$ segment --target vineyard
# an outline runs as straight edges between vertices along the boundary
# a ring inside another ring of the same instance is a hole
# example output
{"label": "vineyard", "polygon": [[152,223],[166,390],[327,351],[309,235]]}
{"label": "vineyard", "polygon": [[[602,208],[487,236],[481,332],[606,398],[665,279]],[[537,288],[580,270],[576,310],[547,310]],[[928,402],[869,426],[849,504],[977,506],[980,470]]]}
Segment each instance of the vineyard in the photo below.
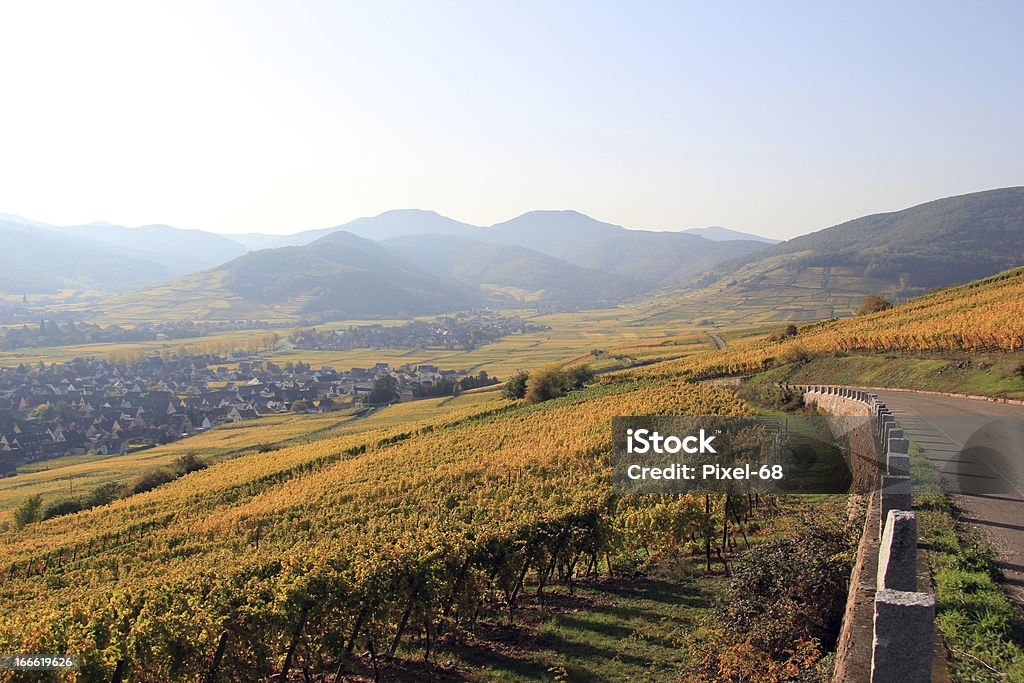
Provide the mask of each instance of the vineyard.
{"label": "vineyard", "polygon": [[796,335],[780,340],[764,337],[735,344],[722,352],[709,352],[653,365],[620,376],[631,381],[637,376],[656,378],[684,376],[696,379],[761,371],[778,362],[787,363],[821,353],[866,352],[927,353],[960,352],[991,352],[1018,353],[1024,350],[1024,269],[1016,269],[982,280],[919,298],[891,309],[850,319],[825,321],[802,326]]}
{"label": "vineyard", "polygon": [[697,352],[711,344],[704,336],[667,337],[649,344],[633,342],[606,350],[648,364],[611,374],[594,386],[536,405],[478,396],[394,406],[353,426],[344,419],[307,438],[290,418],[261,428],[278,442],[273,451],[244,450],[258,432],[212,432],[204,438],[242,449],[232,457],[144,493],[0,535],[0,651],[78,653],[83,658],[78,680],[255,680],[297,672],[343,671],[355,658],[420,653],[427,661],[445,639],[470,637],[481,621],[515,623],[528,586],[541,605],[552,585],[571,588],[581,577],[612,573],[619,557],[688,552],[723,570],[755,503],[741,496],[615,497],[609,487],[611,418],[618,415],[694,414],[747,415],[752,409],[730,391],[693,380],[760,369],[802,355],[848,351],[1020,351],[1024,342],[1024,271],[1014,271],[971,285],[947,290],[886,311],[852,319],[811,324],[781,338],[733,336],[724,351]]}
{"label": "vineyard", "polygon": [[82,654],[81,680],[108,680],[118,668],[128,681],[197,680],[212,673],[221,680],[252,680],[306,667],[315,671],[343,662],[355,652],[391,653],[413,640],[427,657],[440,633],[469,630],[477,620],[493,614],[513,622],[528,575],[543,596],[545,585],[595,571],[600,561],[611,567],[610,554],[697,544],[720,555],[723,527],[742,524],[741,503],[683,498],[671,501],[613,499],[608,488],[608,432],[611,416],[622,414],[743,414],[750,409],[725,390],[673,382],[636,382],[590,389],[537,406],[491,404],[409,429],[385,428],[228,460],[151,491],[75,515],[49,520],[0,537],[0,574],[3,578],[0,648],[6,651],[73,652]]}

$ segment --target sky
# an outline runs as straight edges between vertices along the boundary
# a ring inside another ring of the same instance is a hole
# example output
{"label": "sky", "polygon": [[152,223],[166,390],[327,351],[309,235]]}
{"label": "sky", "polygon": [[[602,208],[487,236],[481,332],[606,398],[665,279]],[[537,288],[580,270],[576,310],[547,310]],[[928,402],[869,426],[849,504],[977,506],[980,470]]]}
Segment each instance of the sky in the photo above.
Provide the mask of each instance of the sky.
{"label": "sky", "polygon": [[476,225],[490,225],[533,209],[570,209],[632,228],[667,229],[720,225],[777,238],[794,236],[870,213],[895,210],[940,197],[1024,183],[1024,3],[1016,2],[692,2],[367,1],[359,2],[28,2],[0,1],[0,211],[60,225],[103,220],[125,225],[159,223],[224,232],[288,232],[335,225],[395,208],[424,208]]}

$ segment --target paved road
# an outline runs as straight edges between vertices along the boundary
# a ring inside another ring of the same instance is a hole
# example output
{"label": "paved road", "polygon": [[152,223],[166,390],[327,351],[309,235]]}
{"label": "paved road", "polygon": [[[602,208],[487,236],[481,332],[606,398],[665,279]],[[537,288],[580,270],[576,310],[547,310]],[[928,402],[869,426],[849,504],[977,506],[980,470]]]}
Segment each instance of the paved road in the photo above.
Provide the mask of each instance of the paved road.
{"label": "paved road", "polygon": [[709,332],[708,334],[719,350],[726,348],[727,344],[718,334]]}
{"label": "paved road", "polygon": [[977,528],[997,549],[1008,592],[1024,607],[1024,407],[981,400],[936,396],[886,390],[876,392],[892,411],[910,439],[918,443],[924,456],[934,463],[943,474],[955,503],[962,513],[960,521]]}

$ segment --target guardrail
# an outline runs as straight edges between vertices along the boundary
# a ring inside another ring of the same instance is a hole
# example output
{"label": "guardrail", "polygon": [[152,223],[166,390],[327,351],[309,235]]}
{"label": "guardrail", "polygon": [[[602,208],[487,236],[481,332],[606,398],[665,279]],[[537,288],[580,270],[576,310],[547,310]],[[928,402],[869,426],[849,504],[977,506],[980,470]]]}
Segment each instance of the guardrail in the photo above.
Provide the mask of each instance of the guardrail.
{"label": "guardrail", "polygon": [[872,635],[870,679],[872,683],[909,683],[930,682],[935,646],[935,595],[917,590],[917,531],[916,514],[912,511],[909,442],[893,414],[877,395],[864,390],[822,385],[797,386],[815,401],[825,396],[854,401],[867,406],[880,454],[878,492],[880,504],[879,535]]}

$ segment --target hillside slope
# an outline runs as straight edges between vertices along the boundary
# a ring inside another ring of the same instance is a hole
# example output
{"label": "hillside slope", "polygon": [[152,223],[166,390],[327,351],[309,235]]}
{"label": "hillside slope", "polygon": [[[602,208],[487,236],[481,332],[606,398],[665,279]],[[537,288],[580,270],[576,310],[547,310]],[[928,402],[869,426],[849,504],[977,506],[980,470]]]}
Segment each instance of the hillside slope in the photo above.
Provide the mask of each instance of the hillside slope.
{"label": "hillside slope", "polygon": [[148,225],[132,228],[106,223],[92,223],[61,228],[65,233],[109,245],[163,265],[176,276],[222,264],[247,252],[248,248],[240,243],[222,235],[200,230],[182,229],[166,225]]}
{"label": "hillside slope", "polygon": [[677,287],[668,288],[650,301],[650,320],[712,320],[719,325],[748,326],[852,316],[867,294],[878,293],[898,302],[935,288],[975,280],[1024,264],[1024,189],[1018,186],[933,201],[901,211],[868,216],[793,239],[741,258],[727,261]]}
{"label": "hillside slope", "polygon": [[177,319],[230,319],[251,318],[276,319],[309,316],[334,319],[364,317],[430,314],[466,308],[482,302],[482,298],[468,288],[443,281],[395,255],[376,243],[345,232],[335,232],[303,247],[285,247],[251,252],[217,268],[187,276],[158,286],[106,300],[98,307],[117,317],[155,316]]}
{"label": "hillside slope", "polygon": [[864,269],[866,276],[876,276],[889,280],[908,293],[979,279],[1021,264],[1024,259],[1024,187],[1011,187],[939,199],[899,211],[866,216],[790,240],[771,249],[764,256],[789,256],[794,266],[848,266]]}
{"label": "hillside slope", "polygon": [[522,246],[569,262],[579,266],[633,277],[657,284],[673,283],[707,270],[718,263],[764,249],[768,245],[754,240],[715,241],[683,232],[665,232],[633,230],[599,221],[575,211],[532,211],[516,218],[484,229],[480,239],[490,242]]}
{"label": "hillside slope", "polygon": [[816,355],[866,352],[936,354],[947,353],[975,353],[1018,354],[1024,352],[1024,268],[1019,268],[964,285],[952,287],[914,299],[885,311],[848,319],[822,321],[799,327],[796,335],[782,338],[760,337],[731,344],[723,351],[701,354],[687,359],[656,364],[643,369],[640,374],[659,377],[683,375],[695,380],[725,375],[756,373],[785,365],[805,363]]}
{"label": "hillside slope", "polygon": [[20,294],[53,293],[63,289],[93,289],[105,291],[123,291],[174,277],[174,272],[164,264],[93,241],[70,236],[52,228],[18,222],[0,221],[0,250],[9,257],[0,274],[0,293]]}
{"label": "hillside slope", "polygon": [[368,239],[376,241],[412,235],[455,235],[470,236],[481,229],[446,217],[433,211],[414,209],[389,210],[374,217],[363,217],[338,226],[304,231],[278,238],[268,245],[272,247],[305,245],[332,233],[344,231]]}
{"label": "hillside slope", "polygon": [[381,243],[390,251],[441,278],[483,288],[498,300],[505,299],[511,302],[546,302],[568,306],[609,306],[622,299],[648,290],[649,285],[635,278],[584,268],[523,247],[493,244],[452,236],[423,235],[397,238]]}

